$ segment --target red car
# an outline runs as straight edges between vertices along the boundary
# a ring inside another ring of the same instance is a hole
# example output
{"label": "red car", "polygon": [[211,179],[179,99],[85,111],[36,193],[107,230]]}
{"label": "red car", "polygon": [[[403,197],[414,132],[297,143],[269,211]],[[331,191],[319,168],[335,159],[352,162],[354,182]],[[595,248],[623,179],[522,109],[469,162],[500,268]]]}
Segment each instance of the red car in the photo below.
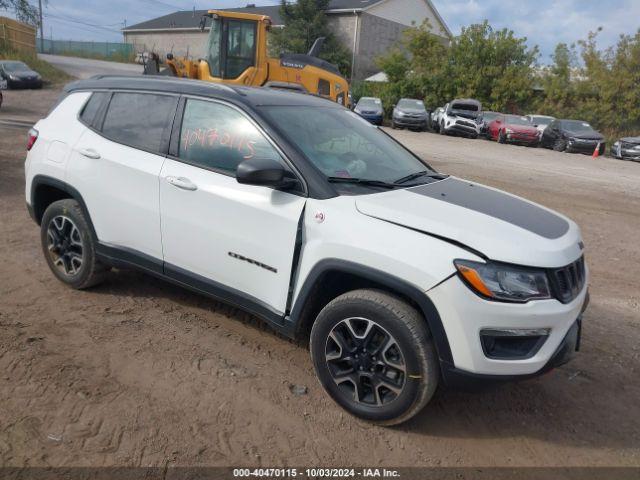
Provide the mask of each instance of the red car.
{"label": "red car", "polygon": [[515,115],[499,114],[488,126],[488,137],[501,143],[514,143],[525,144],[531,146],[538,145],[540,138],[539,130],[525,117]]}

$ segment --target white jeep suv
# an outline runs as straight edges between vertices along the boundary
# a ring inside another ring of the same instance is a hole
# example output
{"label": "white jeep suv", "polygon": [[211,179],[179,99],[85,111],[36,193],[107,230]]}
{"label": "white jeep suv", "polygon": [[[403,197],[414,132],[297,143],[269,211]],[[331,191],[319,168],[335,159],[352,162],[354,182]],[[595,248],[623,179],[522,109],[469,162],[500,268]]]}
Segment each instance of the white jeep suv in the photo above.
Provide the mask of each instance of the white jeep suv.
{"label": "white jeep suv", "polygon": [[100,77],[70,84],[54,110],[31,129],[26,164],[26,199],[31,215],[40,226],[43,253],[55,277],[75,289],[96,285],[112,267],[132,267],[245,309],[286,335],[309,340],[312,361],[322,386],[337,403],[356,416],[382,424],[396,424],[411,418],[430,400],[438,384],[455,385],[464,382],[524,378],[544,372],[566,361],[579,344],[581,315],[586,305],[588,276],[579,228],[572,221],[541,206],[476,183],[440,174],[381,130],[341,106],[313,96],[276,90],[235,87],[158,77]]}

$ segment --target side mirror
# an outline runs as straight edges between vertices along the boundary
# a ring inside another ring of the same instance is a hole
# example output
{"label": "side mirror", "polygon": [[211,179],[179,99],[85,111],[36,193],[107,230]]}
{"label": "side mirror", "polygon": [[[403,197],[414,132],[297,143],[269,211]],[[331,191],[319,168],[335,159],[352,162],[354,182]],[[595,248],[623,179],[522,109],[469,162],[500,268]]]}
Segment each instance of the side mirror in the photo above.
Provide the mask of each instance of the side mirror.
{"label": "side mirror", "polygon": [[298,183],[297,179],[286,170],[281,163],[273,159],[265,158],[252,158],[243,161],[236,167],[236,178],[238,183],[242,184],[273,187],[276,188],[286,188],[291,187]]}

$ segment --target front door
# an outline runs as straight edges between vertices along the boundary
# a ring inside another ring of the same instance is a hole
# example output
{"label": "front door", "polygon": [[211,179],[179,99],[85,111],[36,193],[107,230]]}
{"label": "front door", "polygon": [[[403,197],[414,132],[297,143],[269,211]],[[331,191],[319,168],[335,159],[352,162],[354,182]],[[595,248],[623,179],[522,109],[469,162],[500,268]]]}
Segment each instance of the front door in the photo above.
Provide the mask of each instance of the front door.
{"label": "front door", "polygon": [[165,273],[181,281],[201,285],[203,289],[218,290],[243,298],[250,304],[257,304],[279,314],[285,313],[298,227],[306,199],[302,196],[265,187],[239,184],[235,178],[235,169],[240,162],[253,157],[272,158],[284,162],[277,150],[251,121],[242,113],[233,107],[217,102],[187,98],[182,122],[177,156],[166,159],[160,175],[160,204]]}

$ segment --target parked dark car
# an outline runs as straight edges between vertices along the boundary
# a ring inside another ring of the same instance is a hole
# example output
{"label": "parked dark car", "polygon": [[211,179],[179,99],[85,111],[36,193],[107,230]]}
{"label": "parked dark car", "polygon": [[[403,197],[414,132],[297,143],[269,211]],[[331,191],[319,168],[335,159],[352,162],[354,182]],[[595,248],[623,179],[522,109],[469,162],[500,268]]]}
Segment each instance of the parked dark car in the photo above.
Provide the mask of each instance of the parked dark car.
{"label": "parked dark car", "polygon": [[619,159],[636,161],[640,161],[640,137],[625,137],[616,141],[611,148],[611,155]]}
{"label": "parked dark car", "polygon": [[402,98],[394,108],[392,116],[392,128],[407,128],[424,131],[428,129],[429,115],[422,100]]}
{"label": "parked dark car", "polygon": [[488,139],[490,139],[488,128],[489,124],[498,117],[501,113],[489,111],[483,111],[481,115],[477,119],[479,126],[479,136]]}
{"label": "parked dark car", "polygon": [[43,83],[40,74],[33,70],[23,62],[10,60],[6,60],[4,61],[0,61],[0,77],[7,82],[7,86],[11,89],[20,88],[41,88]]}
{"label": "parked dark car", "polygon": [[529,121],[527,117],[512,115],[499,114],[488,126],[488,135],[490,139],[498,141],[500,143],[513,143],[522,144],[530,146],[537,146],[539,142],[540,134],[536,126]]}
{"label": "parked dark car", "polygon": [[382,125],[383,119],[383,107],[382,102],[379,98],[371,97],[361,97],[358,102],[353,111],[371,123],[377,125]]}
{"label": "parked dark car", "polygon": [[586,121],[565,119],[556,119],[548,125],[543,134],[540,142],[541,146],[561,152],[568,152],[585,153],[589,154],[593,153],[599,144],[599,155],[604,154],[605,150],[605,145],[604,136],[598,132]]}

